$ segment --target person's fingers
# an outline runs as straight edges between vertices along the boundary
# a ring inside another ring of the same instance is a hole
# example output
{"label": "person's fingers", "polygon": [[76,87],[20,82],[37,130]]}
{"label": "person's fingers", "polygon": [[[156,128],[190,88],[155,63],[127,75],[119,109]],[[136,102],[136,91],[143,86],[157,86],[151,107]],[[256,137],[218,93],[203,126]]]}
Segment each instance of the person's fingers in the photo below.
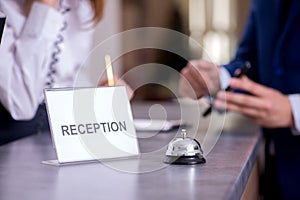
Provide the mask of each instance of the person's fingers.
{"label": "person's fingers", "polygon": [[207,94],[215,93],[218,87],[218,81],[215,80],[219,78],[218,73],[218,67],[213,64],[209,62],[201,60],[193,60],[188,63],[186,67],[181,71],[182,77],[180,81],[180,90],[181,94],[186,95],[187,95],[192,98],[190,95],[196,94],[196,98],[199,98]]}
{"label": "person's fingers", "polygon": [[116,85],[123,86],[127,87],[126,88],[126,89],[129,99],[132,99],[134,95],[134,91],[132,89],[125,81],[121,79],[117,79]]}
{"label": "person's fingers", "polygon": [[241,77],[243,78],[233,78],[230,82],[230,87],[234,89],[238,89],[243,90],[252,94],[256,96],[265,96],[265,94],[271,89],[267,87],[260,84],[256,83],[245,76]]}
{"label": "person's fingers", "polygon": [[219,91],[221,92],[218,92],[216,97],[221,100],[226,101],[231,104],[236,104],[240,106],[263,110],[268,110],[268,108],[269,104],[265,101],[262,99],[258,97],[245,94],[228,92],[223,91]]}
{"label": "person's fingers", "polygon": [[230,102],[226,102],[218,99],[214,101],[214,107],[221,110],[228,110],[239,113],[243,114],[254,119],[259,119],[265,117],[265,112],[259,109],[254,109],[256,108],[248,107],[243,105],[235,104]]}
{"label": "person's fingers", "polygon": [[185,97],[188,97],[192,99],[196,99],[195,100],[199,98],[196,93],[190,85],[186,79],[182,78],[180,81],[179,86],[179,90],[181,95]]}
{"label": "person's fingers", "polygon": [[183,77],[181,78],[183,79],[182,82],[184,86],[184,90],[189,94],[195,93],[196,94],[196,98],[198,98],[202,97],[204,93],[203,94],[203,89],[201,85],[199,82],[200,80],[195,79],[194,75],[193,77],[193,72],[191,71],[189,67],[188,67],[182,70],[182,72]]}
{"label": "person's fingers", "polygon": [[98,86],[108,86],[108,84],[107,79],[103,79],[99,81]]}
{"label": "person's fingers", "polygon": [[[121,86],[125,86],[126,88],[126,89],[129,99],[132,99],[134,95],[134,92],[130,86],[123,80],[117,77],[115,77],[115,85]],[[102,79],[98,84],[98,86],[108,86],[108,82],[107,79]]]}
{"label": "person's fingers", "polygon": [[191,82],[195,88],[200,89],[206,88],[206,83],[204,81],[203,76],[200,71],[201,70],[197,69],[194,65],[188,65],[187,69],[187,73],[190,78]]}
{"label": "person's fingers", "polygon": [[198,79],[198,83],[200,84],[203,91],[205,91],[205,94],[212,95],[218,90],[220,86],[219,83],[219,68],[216,64],[202,60],[198,60],[200,61],[191,62],[191,65],[193,65],[193,70],[194,70],[193,74],[195,79]]}

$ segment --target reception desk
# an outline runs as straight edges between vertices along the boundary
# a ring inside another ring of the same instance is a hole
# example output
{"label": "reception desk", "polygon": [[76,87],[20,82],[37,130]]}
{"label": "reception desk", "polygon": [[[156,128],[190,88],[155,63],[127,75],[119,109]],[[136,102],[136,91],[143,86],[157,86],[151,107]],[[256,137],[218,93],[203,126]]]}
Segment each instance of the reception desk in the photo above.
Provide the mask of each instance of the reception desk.
{"label": "reception desk", "polygon": [[[187,166],[181,165],[167,165],[159,162],[165,156],[160,152],[155,159],[145,156],[143,163],[138,163],[141,167],[146,164],[147,170],[132,171],[112,166],[121,166],[129,160],[111,161],[103,163],[98,162],[57,167],[41,164],[42,161],[56,158],[49,133],[40,133],[11,143],[0,147],[0,199],[6,200],[35,199],[45,200],[108,199],[127,199],[131,200],[152,199],[173,199],[239,199],[243,198],[247,199],[256,198],[258,186],[257,182],[258,168],[256,162],[262,142],[262,138],[259,127],[249,120],[234,114],[222,114],[212,113],[217,116],[206,119],[199,119],[198,105],[185,101],[182,108],[176,101],[169,103],[133,103],[133,113],[135,118],[146,118],[150,116],[154,118],[166,117],[170,119],[177,119],[182,118],[186,120],[188,134],[194,134],[197,139],[202,142],[207,162],[202,165]],[[164,150],[178,131],[177,129],[168,132],[158,133],[138,132],[140,150],[143,155],[158,149]],[[216,134],[217,140],[208,141],[208,134],[212,134],[221,130],[221,135]],[[201,123],[195,124],[196,120]],[[120,165],[115,165],[117,161]]]}

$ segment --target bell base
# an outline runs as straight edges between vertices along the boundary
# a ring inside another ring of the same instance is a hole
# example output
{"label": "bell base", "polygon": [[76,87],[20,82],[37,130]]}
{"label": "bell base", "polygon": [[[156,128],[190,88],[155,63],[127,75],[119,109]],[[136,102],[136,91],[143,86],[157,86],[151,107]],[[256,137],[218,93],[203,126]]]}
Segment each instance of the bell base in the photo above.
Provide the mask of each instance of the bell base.
{"label": "bell base", "polygon": [[164,163],[170,164],[181,165],[190,165],[201,164],[206,163],[206,161],[204,157],[199,155],[194,155],[196,156],[166,156]]}

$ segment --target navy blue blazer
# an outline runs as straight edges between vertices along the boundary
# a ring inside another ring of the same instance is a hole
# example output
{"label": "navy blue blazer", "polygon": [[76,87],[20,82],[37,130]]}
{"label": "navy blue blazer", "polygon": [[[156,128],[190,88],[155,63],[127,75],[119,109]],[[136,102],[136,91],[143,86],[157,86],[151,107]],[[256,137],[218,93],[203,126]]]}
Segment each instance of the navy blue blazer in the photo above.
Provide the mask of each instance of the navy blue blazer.
{"label": "navy blue blazer", "polygon": [[[256,81],[268,86],[279,90],[285,94],[289,94],[300,93],[300,8],[300,0],[253,0],[250,11],[250,15],[240,44],[236,53],[234,60],[225,66],[233,76],[235,70],[245,61],[250,61],[253,68],[249,76]],[[286,16],[284,16],[283,5],[283,1],[290,2],[290,4]]]}
{"label": "navy blue blazer", "polygon": [[[234,59],[228,64],[223,66],[233,75],[235,70],[243,65],[244,61],[251,61],[252,67],[248,75],[252,79],[262,84],[278,90],[285,94],[291,94],[300,93],[300,0],[253,0],[250,10],[250,15],[242,38]],[[283,129],[264,129],[264,134],[266,138],[265,182],[264,183],[265,199],[300,199],[300,190],[299,186],[300,178],[300,136],[293,136],[289,128]],[[275,154],[270,153],[270,147],[273,147]]]}

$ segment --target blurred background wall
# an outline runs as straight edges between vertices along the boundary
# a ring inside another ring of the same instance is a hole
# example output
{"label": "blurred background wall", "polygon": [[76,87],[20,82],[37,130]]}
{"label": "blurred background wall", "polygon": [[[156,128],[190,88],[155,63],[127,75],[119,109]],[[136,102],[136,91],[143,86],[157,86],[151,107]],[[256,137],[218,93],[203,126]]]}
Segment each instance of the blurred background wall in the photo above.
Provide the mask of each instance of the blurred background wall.
{"label": "blurred background wall", "polygon": [[[98,25],[95,37],[95,44],[96,44],[116,33],[135,28],[144,27],[162,27],[178,31],[189,36],[198,42],[202,46],[205,51],[196,50],[190,43],[179,41],[171,41],[166,35],[162,35],[159,40],[167,45],[174,45],[175,42],[178,48],[183,49],[188,59],[205,59],[220,64],[227,63],[233,56],[244,27],[245,20],[247,19],[250,2],[250,0],[151,0],[107,0],[104,20]],[[169,52],[155,49],[142,49],[127,53],[121,57],[118,64],[119,74],[123,74],[137,66],[149,63],[160,63],[171,67],[179,72],[186,64],[187,60],[179,56]],[[141,87],[137,90],[134,100],[168,100],[173,98],[175,94],[166,87],[154,84],[149,84]],[[169,77],[165,74],[159,74],[153,65],[147,72],[147,76],[149,80],[159,78],[163,79],[169,84],[174,85],[178,84],[178,77]],[[130,45],[127,41],[120,41],[120,49]],[[127,81],[134,86],[136,77],[129,77]],[[91,76],[96,76],[93,72]],[[137,42],[140,38],[136,38]]]}

